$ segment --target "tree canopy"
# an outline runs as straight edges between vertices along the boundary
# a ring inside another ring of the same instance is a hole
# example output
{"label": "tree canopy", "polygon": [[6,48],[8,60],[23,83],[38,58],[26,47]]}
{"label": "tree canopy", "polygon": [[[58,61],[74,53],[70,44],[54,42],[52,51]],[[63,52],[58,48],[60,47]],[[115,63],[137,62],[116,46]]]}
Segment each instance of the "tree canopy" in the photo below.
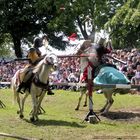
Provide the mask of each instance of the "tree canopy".
{"label": "tree canopy", "polygon": [[106,23],[106,27],[110,30],[110,36],[112,39],[115,46],[133,47],[139,47],[140,45],[140,1],[138,0],[128,0],[122,7],[118,9],[113,17]]}
{"label": "tree canopy", "polygon": [[14,44],[7,43],[10,42],[11,42],[9,34],[1,34],[0,37],[0,56],[4,57],[5,56],[9,56],[11,52],[10,46]]}
{"label": "tree canopy", "polygon": [[[48,38],[49,44],[58,49],[64,49],[69,42],[62,38],[67,37],[73,33],[77,33],[80,31],[84,39],[91,39],[94,43],[95,32],[104,29],[104,25],[112,30],[108,33],[110,33],[112,38],[114,42],[124,42],[131,37],[131,32],[134,36],[138,32],[139,24],[139,4],[138,0],[133,1],[133,0],[90,0],[60,0],[62,1],[56,0],[12,0],[1,0],[0,3],[0,35],[6,34],[10,34],[12,42],[13,40],[15,53],[17,57],[22,57],[21,40],[27,39],[32,42],[34,36],[39,34],[41,32],[47,34]],[[120,39],[122,37],[124,38],[118,41],[118,35]],[[138,38],[135,38],[128,42],[136,40]],[[124,20],[124,16],[127,18]],[[129,24],[131,18],[131,24]]]}
{"label": "tree canopy", "polygon": [[[46,32],[50,40],[50,41],[52,43],[57,46],[60,45],[63,49],[66,43],[65,41],[62,41],[62,36],[57,36],[57,34],[61,31],[57,25],[51,21],[55,18],[57,18],[58,12],[57,8],[54,1],[52,0],[42,1],[44,0],[21,0],[23,1],[17,0],[1,0],[0,3],[0,19],[1,17],[0,26],[0,30],[1,34],[9,33],[11,35],[14,45],[15,52],[17,57],[22,57],[22,54],[20,46],[21,46],[21,41],[23,38],[27,38],[29,39],[34,37],[32,36],[39,34],[41,30],[42,31]],[[55,40],[53,41],[51,41],[51,40]]]}

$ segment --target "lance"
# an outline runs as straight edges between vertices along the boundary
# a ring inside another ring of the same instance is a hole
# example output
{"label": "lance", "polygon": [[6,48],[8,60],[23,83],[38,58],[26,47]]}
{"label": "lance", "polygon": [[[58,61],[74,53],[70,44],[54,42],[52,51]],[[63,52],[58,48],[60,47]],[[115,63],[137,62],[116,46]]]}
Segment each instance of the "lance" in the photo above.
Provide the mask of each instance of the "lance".
{"label": "lance", "polygon": [[30,59],[26,58],[16,58],[9,61],[4,62],[6,63],[10,63],[16,61],[30,61]]}
{"label": "lance", "polygon": [[84,54],[80,55],[59,55],[56,57],[60,58],[71,57],[86,57],[95,56],[95,54]]}
{"label": "lance", "polygon": [[[73,57],[86,57],[95,56],[94,52],[93,54],[89,54],[75,55],[60,55],[56,57],[60,58]],[[127,64],[127,63],[123,61],[113,57],[109,55],[104,55],[107,57],[119,62],[125,65]]]}
{"label": "lance", "polygon": [[29,61],[31,59],[25,58],[17,58],[12,61]]}
{"label": "lance", "polygon": [[109,55],[105,55],[105,56],[110,58],[123,64],[126,65],[127,63],[119,59],[113,57]]}

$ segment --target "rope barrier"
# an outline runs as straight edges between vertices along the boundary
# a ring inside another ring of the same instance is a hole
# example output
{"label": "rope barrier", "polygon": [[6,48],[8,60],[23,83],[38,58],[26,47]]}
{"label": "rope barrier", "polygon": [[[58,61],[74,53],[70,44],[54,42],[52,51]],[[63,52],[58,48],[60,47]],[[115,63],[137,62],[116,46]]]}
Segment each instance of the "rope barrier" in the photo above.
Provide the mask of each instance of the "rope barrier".
{"label": "rope barrier", "polygon": [[[140,85],[128,84],[94,84],[94,87],[101,88],[111,88],[124,89],[139,88],[140,86]],[[50,82],[49,85],[51,86],[55,85],[59,86],[63,85],[61,86],[73,86],[86,87],[87,85],[87,83],[75,83],[61,82],[56,83],[58,82]],[[9,85],[12,83],[8,82],[0,82],[0,85]]]}
{"label": "rope barrier", "polygon": [[91,55],[87,54],[83,54],[81,55],[60,55],[56,56],[59,58],[72,57],[84,57],[95,56],[95,54],[89,54]]}
{"label": "rope barrier", "polygon": [[0,82],[0,85],[10,85],[12,83],[10,82]]}
{"label": "rope barrier", "polygon": [[[140,86],[140,85],[135,85],[131,84],[133,85],[129,84],[94,84],[94,87],[101,88],[111,88],[124,89],[139,88]],[[73,86],[86,87],[87,85],[87,83],[66,83],[62,82],[58,83],[55,82],[53,83],[53,82],[49,84],[51,85],[56,85],[60,86],[58,85],[69,86]]]}

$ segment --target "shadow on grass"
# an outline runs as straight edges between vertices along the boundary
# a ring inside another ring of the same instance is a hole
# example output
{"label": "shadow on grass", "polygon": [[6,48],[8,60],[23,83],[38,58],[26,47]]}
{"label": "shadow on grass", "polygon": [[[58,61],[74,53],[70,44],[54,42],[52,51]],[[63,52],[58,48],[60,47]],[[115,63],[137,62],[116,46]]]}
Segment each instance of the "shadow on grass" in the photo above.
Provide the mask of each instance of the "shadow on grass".
{"label": "shadow on grass", "polygon": [[120,112],[109,112],[106,114],[102,114],[102,116],[112,120],[131,120],[137,118],[139,121],[140,119],[140,113],[126,112],[118,111]]}
{"label": "shadow on grass", "polygon": [[[33,124],[37,126],[44,126],[48,125],[55,126],[67,126],[81,128],[87,127],[84,125],[80,125],[79,123],[75,122],[71,122],[59,120],[40,120],[33,123]],[[32,122],[26,119],[23,120],[29,123],[30,123]]]}

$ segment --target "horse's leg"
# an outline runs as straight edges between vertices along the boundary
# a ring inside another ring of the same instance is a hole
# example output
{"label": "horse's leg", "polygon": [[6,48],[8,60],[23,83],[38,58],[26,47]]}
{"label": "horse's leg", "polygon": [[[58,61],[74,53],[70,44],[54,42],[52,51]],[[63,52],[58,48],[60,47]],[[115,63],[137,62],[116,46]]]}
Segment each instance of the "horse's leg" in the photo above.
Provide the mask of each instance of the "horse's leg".
{"label": "horse's leg", "polygon": [[75,109],[75,110],[79,110],[80,105],[83,95],[85,94],[85,90],[81,90],[80,93],[80,95],[77,106]]}
{"label": "horse's leg", "polygon": [[22,100],[21,103],[21,110],[23,117],[22,115],[22,119],[24,117],[23,113],[24,111],[24,107],[25,101],[29,94],[27,93],[25,93],[25,95]]}
{"label": "horse's leg", "polygon": [[101,113],[104,112],[104,111],[108,104],[107,93],[105,92],[103,93],[105,98],[106,98],[106,102],[104,106],[100,111]]}
{"label": "horse's leg", "polygon": [[20,96],[18,92],[14,93],[16,94],[17,101],[19,108],[20,109],[16,112],[18,113],[20,118],[22,119],[24,116],[22,110],[22,108]]}
{"label": "horse's leg", "polygon": [[[35,87],[33,87],[33,86],[32,84],[31,90],[30,94],[31,92],[32,104],[32,108],[31,117],[30,118],[31,122],[37,121],[38,120],[37,111],[37,97],[35,96],[38,96],[34,93],[37,93],[35,91]],[[34,90],[32,89],[34,88]]]}
{"label": "horse's leg", "polygon": [[105,97],[106,97],[107,101],[105,105],[101,111],[102,115],[103,114],[109,113],[108,112],[114,101],[112,97],[113,93],[114,92],[110,93],[104,93]]}
{"label": "horse's leg", "polygon": [[42,101],[45,95],[45,92],[41,93],[41,95],[38,100],[37,111],[38,109],[38,114],[42,114],[41,110],[43,110],[44,112],[44,110],[41,106]]}
{"label": "horse's leg", "polygon": [[85,101],[83,107],[86,107],[87,105],[88,92],[88,90],[85,95]]}
{"label": "horse's leg", "polygon": [[114,101],[112,97],[113,93],[114,92],[108,94],[108,104],[105,110],[104,109],[104,113],[108,113],[108,112]]}

